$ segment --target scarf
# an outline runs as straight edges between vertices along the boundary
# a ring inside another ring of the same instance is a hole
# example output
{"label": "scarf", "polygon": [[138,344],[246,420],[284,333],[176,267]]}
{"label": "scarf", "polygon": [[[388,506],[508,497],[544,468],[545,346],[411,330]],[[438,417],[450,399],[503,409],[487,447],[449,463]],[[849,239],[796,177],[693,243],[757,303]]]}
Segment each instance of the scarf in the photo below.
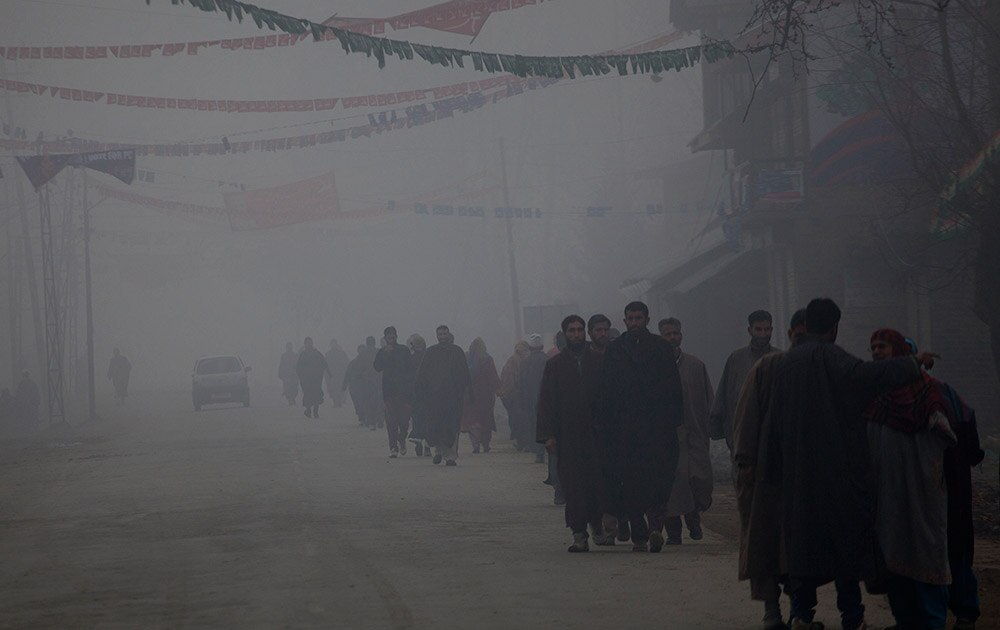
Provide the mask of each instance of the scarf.
{"label": "scarf", "polygon": [[[922,371],[920,380],[880,395],[871,403],[862,415],[867,421],[882,424],[890,428],[907,433],[916,433],[928,427],[930,417],[936,412],[947,415],[947,410],[941,390],[929,375]],[[903,334],[891,329],[881,329],[874,332],[870,341],[882,340],[892,346],[892,357],[908,356],[913,353]]]}

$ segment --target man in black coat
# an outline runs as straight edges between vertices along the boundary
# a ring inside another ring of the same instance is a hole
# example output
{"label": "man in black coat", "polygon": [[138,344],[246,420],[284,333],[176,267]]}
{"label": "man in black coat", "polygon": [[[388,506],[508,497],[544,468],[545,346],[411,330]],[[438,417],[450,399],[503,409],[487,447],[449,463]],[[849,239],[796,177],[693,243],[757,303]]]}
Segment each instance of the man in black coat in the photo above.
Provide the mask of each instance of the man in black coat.
{"label": "man in black coat", "polygon": [[411,412],[414,371],[411,366],[411,354],[407,347],[397,343],[398,335],[395,327],[389,326],[384,331],[385,346],[378,351],[373,364],[375,371],[382,373],[382,391],[390,453],[390,458],[396,458],[399,454],[406,455],[406,440],[409,427],[409,420]]}
{"label": "man in black coat", "polygon": [[572,530],[574,541],[567,551],[574,552],[585,552],[589,550],[588,524],[598,544],[615,544],[604,536],[602,522],[604,497],[593,424],[593,402],[603,357],[587,345],[584,320],[575,314],[564,318],[561,326],[566,340],[566,348],[545,363],[537,411],[537,440],[553,455],[557,454],[558,477],[565,496],[565,523]]}
{"label": "man in black coat", "polygon": [[[610,343],[605,353],[594,411],[596,436],[602,456],[602,466],[609,493],[609,513],[626,515],[630,523],[633,551],[660,551],[664,542],[661,533],[663,516],[676,473],[679,450],[677,429],[683,422],[682,386],[672,347],[662,338],[649,332],[649,308],[641,302],[631,302],[625,308],[626,333]],[[647,522],[647,512],[652,522]]]}
{"label": "man in black coat", "polygon": [[854,357],[835,344],[841,313],[831,299],[815,299],[806,308],[806,334],[796,339],[794,347],[777,359],[773,367],[773,381],[769,404],[770,428],[767,437],[774,454],[763,469],[756,472],[764,482],[781,489],[781,544],[786,560],[780,571],[789,575],[788,589],[792,600],[792,620],[802,625],[813,622],[817,585],[835,580],[843,628],[864,627],[864,613],[858,581],[873,568],[874,518],[873,484],[865,421],[861,413],[877,395],[921,378],[920,366],[933,366],[933,355],[928,353],[868,363]]}

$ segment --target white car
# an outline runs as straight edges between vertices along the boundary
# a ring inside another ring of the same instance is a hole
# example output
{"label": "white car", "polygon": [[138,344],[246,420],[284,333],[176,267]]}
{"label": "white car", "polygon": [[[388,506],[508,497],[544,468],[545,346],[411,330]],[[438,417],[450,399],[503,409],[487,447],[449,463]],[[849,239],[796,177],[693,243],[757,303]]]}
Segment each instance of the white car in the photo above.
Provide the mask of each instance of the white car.
{"label": "white car", "polygon": [[201,357],[195,363],[192,374],[192,398],[194,409],[198,412],[203,405],[224,402],[242,402],[246,408],[250,403],[248,377],[251,368],[246,366],[238,356],[232,355]]}

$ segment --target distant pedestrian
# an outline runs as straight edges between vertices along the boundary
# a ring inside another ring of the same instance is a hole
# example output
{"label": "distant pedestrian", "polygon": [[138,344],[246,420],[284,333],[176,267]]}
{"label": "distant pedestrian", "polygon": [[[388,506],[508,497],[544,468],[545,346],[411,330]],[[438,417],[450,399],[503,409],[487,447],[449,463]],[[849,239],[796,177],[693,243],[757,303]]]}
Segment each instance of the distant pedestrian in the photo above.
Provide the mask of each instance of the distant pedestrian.
{"label": "distant pedestrian", "polygon": [[[432,454],[430,445],[426,443],[425,420],[415,405],[411,405],[411,414],[412,426],[409,436],[409,440],[414,443],[414,448],[416,455],[430,457]],[[420,334],[413,334],[407,339],[407,344],[411,352],[410,401],[414,401],[414,393],[416,374],[421,364],[427,348],[426,342]]]}
{"label": "distant pedestrian", "polygon": [[365,344],[357,346],[357,355],[348,365],[344,375],[342,390],[349,391],[360,426],[369,427],[375,427],[375,410],[373,406],[375,399],[371,391],[374,387],[374,382],[369,375],[367,365],[373,362],[374,358],[370,350]]}
{"label": "distant pedestrian", "polygon": [[536,458],[536,463],[545,463],[544,448],[533,439],[536,431],[537,408],[543,373],[547,358],[543,350],[543,342],[540,334],[530,334],[527,340],[529,353],[521,363],[518,376],[517,391],[517,399],[520,406],[519,417],[523,423],[518,428],[519,439],[527,445],[525,450],[534,453]]}
{"label": "distant pedestrian", "polygon": [[342,385],[346,369],[350,361],[350,359],[338,343],[336,339],[331,339],[328,350],[325,355],[329,372],[326,378],[326,388],[333,405],[338,408],[343,406],[345,397]]}
{"label": "distant pedestrian", "polygon": [[777,351],[771,344],[773,329],[773,320],[771,314],[764,310],[756,310],[748,316],[748,333],[750,337],[750,345],[734,350],[730,355],[725,364],[710,414],[710,433],[712,440],[725,439],[727,446],[732,453],[733,443],[733,419],[737,402],[744,382],[752,366],[762,357]]}
{"label": "distant pedestrian", "polygon": [[521,428],[525,423],[520,417],[521,411],[517,396],[518,396],[517,385],[519,372],[522,361],[530,352],[527,342],[522,340],[515,344],[513,353],[504,364],[500,374],[500,385],[498,391],[498,395],[507,413],[510,439],[514,441],[516,450],[522,452],[528,445],[523,441],[524,437]]}
{"label": "distant pedestrian", "polygon": [[282,393],[289,406],[295,406],[298,395],[299,382],[296,370],[298,355],[294,350],[292,342],[288,342],[279,362],[278,376],[282,383]]}
{"label": "distant pedestrian", "polygon": [[296,372],[302,391],[302,401],[304,408],[304,416],[319,419],[318,411],[319,407],[324,402],[323,387],[323,378],[329,372],[324,355],[314,347],[314,343],[311,337],[306,337],[304,341],[304,347],[297,359]]}
{"label": "distant pedestrian", "polygon": [[660,551],[664,542],[660,531],[663,525],[661,520],[672,488],[678,461],[678,427],[683,424],[682,388],[673,350],[665,340],[649,332],[649,310],[643,302],[631,302],[624,308],[627,332],[610,344],[604,356],[595,408],[595,424],[609,496],[610,514],[626,514],[630,524],[633,552]]}
{"label": "distant pedestrian", "polygon": [[376,341],[374,336],[367,336],[365,343],[370,359],[364,365],[366,379],[370,381],[369,393],[371,397],[371,402],[372,416],[374,423],[370,426],[370,430],[375,431],[383,428],[385,420],[385,410],[383,402],[382,385],[382,374],[378,372],[374,369],[374,359],[377,353],[385,344],[385,338],[381,338],[379,347],[376,347]]}
{"label": "distant pedestrian", "polygon": [[678,467],[666,514],[665,526],[667,534],[667,544],[682,544],[682,516],[686,524],[691,540],[700,540],[703,536],[700,515],[712,505],[713,477],[710,453],[709,414],[713,400],[713,390],[705,364],[699,358],[681,350],[683,335],[681,322],[674,317],[659,321],[659,333],[671,346],[679,372],[683,393],[684,424],[678,429],[679,449]]}
{"label": "distant pedestrian", "polygon": [[438,343],[426,350],[416,375],[415,384],[415,406],[424,418],[426,441],[436,449],[432,462],[438,465],[443,459],[449,467],[457,465],[457,447],[464,397],[470,381],[470,376],[464,352],[456,345],[448,327],[443,325],[436,329]]}
{"label": "distant pedestrian", "polygon": [[114,348],[107,373],[107,378],[112,381],[115,392],[115,399],[116,405],[122,405],[127,397],[131,368],[131,364],[127,358],[121,354],[119,348]]}
{"label": "distant pedestrian", "polygon": [[470,376],[470,384],[465,397],[462,421],[462,431],[469,434],[474,454],[490,452],[492,435],[496,431],[495,408],[500,381],[494,360],[488,352],[484,341],[477,337],[471,344],[466,355]]}
{"label": "distant pedestrian", "polygon": [[391,458],[396,458],[399,454],[405,455],[407,451],[406,443],[412,406],[413,379],[414,373],[411,364],[411,354],[407,347],[397,343],[398,334],[394,326],[389,326],[384,331],[385,346],[379,350],[374,359],[374,369],[381,374],[385,421],[388,437]]}

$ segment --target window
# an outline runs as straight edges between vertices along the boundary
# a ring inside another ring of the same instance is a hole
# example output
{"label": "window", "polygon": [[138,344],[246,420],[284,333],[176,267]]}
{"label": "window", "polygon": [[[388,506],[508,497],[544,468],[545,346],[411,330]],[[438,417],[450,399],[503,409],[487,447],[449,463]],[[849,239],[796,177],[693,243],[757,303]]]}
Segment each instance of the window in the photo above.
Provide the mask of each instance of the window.
{"label": "window", "polygon": [[216,357],[203,360],[199,362],[196,369],[196,373],[200,375],[217,374],[239,372],[243,369],[239,360],[235,357]]}

